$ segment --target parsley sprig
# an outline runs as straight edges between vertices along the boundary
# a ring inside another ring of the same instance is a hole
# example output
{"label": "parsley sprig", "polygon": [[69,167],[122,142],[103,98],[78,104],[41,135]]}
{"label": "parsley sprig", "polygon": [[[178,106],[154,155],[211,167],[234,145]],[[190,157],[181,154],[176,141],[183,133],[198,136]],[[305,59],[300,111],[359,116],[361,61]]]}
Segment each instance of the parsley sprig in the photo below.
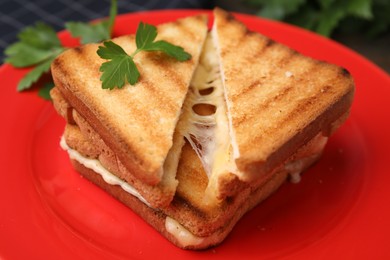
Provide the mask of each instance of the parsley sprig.
{"label": "parsley sprig", "polygon": [[138,82],[140,74],[134,60],[134,56],[143,51],[160,51],[174,58],[179,61],[185,61],[190,59],[191,55],[185,51],[182,47],[174,45],[164,40],[155,41],[157,34],[157,28],[152,25],[140,22],[136,34],[136,45],[137,49],[130,55],[125,52],[120,46],[111,41],[107,41],[103,43],[103,46],[99,46],[97,53],[102,59],[108,60],[101,65],[100,70],[102,73],[100,80],[102,81],[102,88],[107,89],[122,88],[127,82],[133,85]]}
{"label": "parsley sprig", "polygon": [[[18,84],[17,89],[19,91],[28,90],[36,82],[40,79],[42,75],[49,72],[52,61],[60,54],[67,49],[61,43],[54,29],[48,25],[42,22],[37,22],[35,25],[24,28],[17,36],[19,41],[7,47],[5,51],[6,57],[5,62],[17,68],[21,68],[34,67],[31,71],[24,76]],[[73,37],[80,37],[81,43],[96,42],[106,40],[111,38],[112,30],[117,11],[117,0],[111,0],[110,14],[109,18],[93,24],[77,22],[70,22],[66,23],[66,27],[70,32]],[[46,84],[39,96],[47,96],[44,92],[50,91],[51,84]]]}
{"label": "parsley sprig", "polygon": [[82,44],[103,41],[111,38],[112,30],[117,12],[117,1],[113,0],[111,3],[109,18],[100,22],[96,23],[71,22],[67,22],[65,25],[66,29],[69,30],[73,37],[80,37]]}
{"label": "parsley sprig", "polygon": [[5,50],[5,54],[9,57],[5,58],[5,62],[10,64],[17,68],[23,68],[25,67],[36,66],[35,68],[25,75],[19,83],[16,90],[21,91],[30,88],[32,84],[38,80],[43,74],[49,71],[51,62],[55,59],[55,57],[65,50],[53,28],[41,22],[39,22],[32,26],[26,28],[18,34],[19,41],[11,45]]}

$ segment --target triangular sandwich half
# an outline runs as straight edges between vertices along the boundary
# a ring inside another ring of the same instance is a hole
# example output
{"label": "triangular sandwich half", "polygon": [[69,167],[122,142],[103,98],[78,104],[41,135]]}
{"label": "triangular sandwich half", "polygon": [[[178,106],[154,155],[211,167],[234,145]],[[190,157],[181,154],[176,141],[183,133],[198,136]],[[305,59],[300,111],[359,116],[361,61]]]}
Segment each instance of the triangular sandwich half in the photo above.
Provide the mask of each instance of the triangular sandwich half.
{"label": "triangular sandwich half", "polygon": [[[126,170],[121,172],[119,177],[131,183],[136,181],[149,186],[158,186],[162,194],[156,196],[165,196],[149,202],[155,205],[167,204],[172,198],[177,185],[175,178],[176,170],[183,142],[181,137],[174,141],[175,130],[194,70],[197,66],[199,57],[207,32],[207,17],[202,15],[185,18],[157,26],[158,35],[156,40],[164,40],[181,47],[193,57],[189,60],[182,62],[177,61],[161,53],[141,52],[133,59],[138,66],[141,76],[135,86],[126,85],[121,89],[106,90],[102,89],[99,68],[104,61],[96,53],[100,44],[89,44],[69,50],[60,55],[52,64],[52,73],[56,88],[58,92],[56,96],[65,99],[67,104],[75,111],[64,116],[72,121],[78,120],[85,131],[91,131],[90,137],[93,138],[94,132],[103,139],[104,144]],[[120,46],[130,55],[136,48],[134,35],[127,35],[111,40]],[[102,148],[103,155],[107,149]],[[93,131],[88,130],[89,126]]]}
{"label": "triangular sandwich half", "polygon": [[[286,162],[298,149],[312,140],[312,148],[320,153],[326,143],[328,137],[348,116],[354,93],[354,83],[349,73],[343,68],[305,56],[290,48],[256,32],[249,31],[246,26],[222,9],[216,8],[214,12],[214,22],[211,34],[205,44],[209,50],[203,57],[208,65],[198,69],[194,79],[200,74],[199,84],[194,84],[192,103],[186,104],[191,124],[188,131],[187,138],[200,156],[209,178],[206,200],[217,199],[221,200],[239,191],[233,187],[239,182],[250,183],[267,179],[272,170]],[[294,174],[298,174],[304,169],[298,167],[300,158],[296,158],[298,163],[286,166],[294,169]]]}

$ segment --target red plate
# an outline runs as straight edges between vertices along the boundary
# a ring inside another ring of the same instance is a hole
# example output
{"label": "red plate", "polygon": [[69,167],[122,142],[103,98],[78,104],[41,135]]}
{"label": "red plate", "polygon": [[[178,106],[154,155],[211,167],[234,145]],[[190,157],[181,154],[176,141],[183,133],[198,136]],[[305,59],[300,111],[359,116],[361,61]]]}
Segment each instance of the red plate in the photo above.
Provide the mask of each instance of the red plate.
{"label": "red plate", "polygon": [[[130,259],[160,257],[172,259],[213,258],[225,259],[252,258],[319,259],[390,259],[390,223],[390,179],[389,164],[390,128],[389,116],[390,80],[387,74],[365,59],[352,51],[334,42],[309,32],[281,23],[269,21],[246,15],[237,15],[251,29],[262,33],[307,55],[341,65],[348,69],[355,79],[357,91],[350,118],[346,123],[331,139],[320,162],[306,172],[300,184],[287,183],[273,196],[257,207],[243,218],[221,246],[205,251],[193,252],[179,249],[172,245],[130,210],[81,177],[72,169],[67,156],[59,147],[59,139],[65,123],[55,112],[50,102],[44,101],[37,96],[36,91],[16,93],[16,84],[27,71],[16,70],[7,65],[1,67],[0,72],[2,87],[1,91],[0,164],[2,168],[0,175],[0,259],[107,259],[126,258]],[[118,18],[115,28],[116,35],[134,32],[140,20],[155,24],[172,20],[200,12],[179,10],[148,12],[123,15]],[[66,45],[76,45],[65,32],[60,35]]]}

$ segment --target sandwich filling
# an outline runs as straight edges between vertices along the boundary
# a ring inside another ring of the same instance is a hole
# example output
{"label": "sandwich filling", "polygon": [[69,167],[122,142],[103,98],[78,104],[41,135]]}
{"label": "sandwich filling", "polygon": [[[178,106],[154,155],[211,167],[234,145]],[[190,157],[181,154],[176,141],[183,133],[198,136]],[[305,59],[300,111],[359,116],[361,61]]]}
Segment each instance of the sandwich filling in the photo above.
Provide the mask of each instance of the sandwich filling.
{"label": "sandwich filling", "polygon": [[97,159],[93,159],[87,158],[82,155],[77,151],[69,147],[66,142],[64,137],[62,135],[60,143],[61,148],[68,153],[70,158],[79,162],[79,163],[92,170],[101,176],[105,182],[111,185],[118,185],[124,190],[130,194],[136,197],[141,201],[150,207],[150,205],[136,189],[110,172],[105,168],[102,165]]}
{"label": "sandwich filling", "polygon": [[[149,207],[152,207],[150,205],[137,190],[126,182],[117,177],[109,171],[96,159],[92,159],[85,157],[77,151],[69,147],[66,142],[64,137],[62,137],[60,143],[61,148],[67,152],[70,158],[79,162],[79,163],[92,170],[101,176],[105,182],[111,185],[119,185],[124,191],[137,198],[143,203]],[[327,138],[319,134],[313,139],[311,143],[303,152],[302,157],[285,163],[285,170],[289,172],[292,182],[296,182],[299,181],[300,174],[308,164],[307,162],[319,155],[326,144]],[[165,228],[183,247],[194,246],[207,242],[207,240],[212,239],[212,236],[206,237],[201,237],[197,236],[192,233],[176,220],[172,217],[166,216],[165,221]]]}
{"label": "sandwich filling", "polygon": [[[92,170],[97,174],[101,176],[105,182],[111,185],[116,185],[120,186],[123,190],[139,199],[143,203],[149,207],[152,207],[141,194],[133,187],[126,182],[122,180],[106,169],[97,159],[93,159],[87,158],[82,155],[77,151],[69,147],[66,142],[64,137],[62,136],[60,141],[60,145],[62,149],[66,151],[71,159],[75,160],[86,167]],[[165,227],[169,233],[170,233],[184,246],[192,246],[197,245],[203,242],[205,238],[199,237],[193,234],[177,221],[171,217],[167,216],[165,220]]]}
{"label": "sandwich filling", "polygon": [[167,231],[171,234],[180,242],[183,247],[192,246],[198,245],[204,242],[205,238],[196,236],[193,234],[177,221],[171,217],[167,216],[165,220],[165,227]]}
{"label": "sandwich filling", "polygon": [[199,63],[192,80],[190,89],[183,110],[183,119],[186,123],[183,134],[196,152],[201,161],[209,180],[213,178],[217,178],[218,174],[226,171],[233,172],[238,172],[232,159],[231,135],[230,136],[224,92],[216,49],[213,42],[210,32],[206,39]]}

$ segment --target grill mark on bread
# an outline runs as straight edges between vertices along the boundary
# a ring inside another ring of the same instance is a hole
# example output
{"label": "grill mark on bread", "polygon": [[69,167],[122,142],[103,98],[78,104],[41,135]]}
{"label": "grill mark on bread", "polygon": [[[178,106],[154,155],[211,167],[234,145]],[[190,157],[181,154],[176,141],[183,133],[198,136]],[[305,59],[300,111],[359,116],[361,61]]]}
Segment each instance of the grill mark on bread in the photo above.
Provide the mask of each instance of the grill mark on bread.
{"label": "grill mark on bread", "polygon": [[146,80],[143,81],[144,87],[144,89],[148,92],[144,95],[149,99],[154,101],[150,102],[152,104],[156,104],[160,105],[164,107],[164,114],[168,114],[172,115],[176,110],[177,109],[170,96],[161,94],[161,92],[157,89],[161,86],[156,86],[150,82]]}
{"label": "grill mark on bread", "polygon": [[[115,141],[111,140],[111,136],[108,136],[106,133],[115,131],[115,129],[111,127],[107,127],[107,125],[102,123],[99,118],[96,117],[95,112],[91,110],[82,102],[75,97],[73,92],[67,87],[68,82],[60,81],[56,85],[60,89],[64,96],[69,101],[71,106],[79,107],[78,112],[85,118],[90,118],[90,123],[94,125],[95,129],[106,129],[99,132],[103,140],[108,144],[111,149],[117,148],[122,151],[126,151],[127,153],[136,154],[138,150],[129,144],[123,143],[121,144],[125,146],[125,149],[114,145]],[[61,72],[61,78],[65,78],[70,74],[66,67],[61,61],[55,63],[60,67],[56,68]],[[133,162],[142,167],[146,167],[144,159],[142,158],[133,157]],[[132,106],[132,110],[137,112],[134,113],[140,114],[144,110],[140,110],[134,106]],[[140,125],[142,122],[142,127],[146,129],[146,122],[142,121],[141,120]],[[120,133],[112,133],[114,137],[118,137]],[[60,57],[55,60],[59,60],[62,58]],[[132,169],[128,166],[127,166],[130,170]],[[125,156],[121,159],[126,158]]]}
{"label": "grill mark on bread", "polygon": [[[191,41],[191,39],[196,39],[197,37],[197,35],[192,32],[193,31],[189,29],[187,24],[183,21],[179,19],[174,22],[173,21],[173,25],[179,28],[183,34],[183,35],[182,37],[188,39],[188,41]],[[169,42],[175,42],[168,39],[164,39]],[[159,29],[159,34],[162,29],[163,31],[163,28],[162,27],[160,31]],[[187,36],[184,35],[185,34],[187,34]],[[199,18],[197,18],[198,21]],[[201,17],[199,16],[198,16],[197,17]],[[200,19],[199,21],[201,21]]]}
{"label": "grill mark on bread", "polygon": [[[162,54],[158,62],[154,62],[152,63],[160,68],[157,68],[167,72],[166,74],[168,75],[172,82],[179,82],[180,90],[182,92],[186,90],[185,82],[183,81],[178,72],[165,66],[169,62],[176,62],[171,59],[167,58],[165,54]],[[170,115],[175,110],[175,106],[172,101],[169,96],[165,95],[164,97],[158,89],[158,86],[155,86],[144,80],[143,83],[148,86],[145,89],[149,92],[147,97],[156,97],[157,103],[161,103],[165,105],[163,106],[168,109]],[[75,55],[77,55],[77,59],[82,62],[88,66],[94,66],[93,70],[98,71],[101,63],[94,61],[95,60],[89,61],[88,55],[85,55],[84,47],[79,47],[69,50]],[[62,65],[60,69],[64,72],[64,77],[68,77],[69,74]],[[139,115],[143,114],[142,111],[133,107],[133,111]],[[133,35],[128,35],[129,41],[136,37]],[[177,22],[176,25],[182,26],[182,22]],[[57,65],[60,65],[59,59],[56,59]],[[141,120],[140,123],[144,123],[145,120]],[[141,74],[140,81],[142,80],[142,72]],[[144,128],[147,128],[147,125],[144,125]],[[184,30],[188,33],[190,31]],[[152,54],[156,56],[156,53]],[[190,63],[193,63],[192,59]],[[160,93],[157,96],[156,93]]]}
{"label": "grill mark on bread", "polygon": [[257,104],[259,106],[252,107],[252,111],[250,113],[249,111],[242,116],[240,117],[234,117],[233,120],[233,124],[236,125],[245,124],[249,124],[255,119],[257,115],[256,111],[260,111],[265,110],[270,107],[271,104],[278,101],[278,100],[282,100],[287,95],[294,90],[293,86],[289,84],[289,86],[284,87],[282,92],[278,92],[278,94],[274,96],[270,97],[263,102],[261,102]]}
{"label": "grill mark on bread", "polygon": [[188,210],[189,211],[193,213],[198,217],[202,219],[207,220],[209,215],[202,210],[195,206],[187,200],[177,192],[176,193],[174,199],[171,203],[177,206],[179,205],[183,205],[179,207],[181,207],[185,206]]}
{"label": "grill mark on bread", "polygon": [[194,16],[195,19],[199,21],[197,22],[203,22],[206,18],[207,20],[207,16],[205,14],[202,14]]}
{"label": "grill mark on bread", "polygon": [[[263,39],[262,38],[263,42],[261,48],[256,51],[253,55],[248,57],[249,58],[248,63],[251,63],[258,59],[268,51],[272,50],[276,45],[273,43],[275,42],[270,39],[266,38],[265,40]],[[256,37],[260,38],[258,35]]]}
{"label": "grill mark on bread", "polygon": [[54,70],[54,68],[59,71],[63,71],[63,67],[62,60],[60,58],[56,58],[52,63],[52,67]]}
{"label": "grill mark on bread", "polygon": [[77,53],[81,53],[80,54],[83,52],[83,48],[80,46],[78,46],[72,49]]}
{"label": "grill mark on bread", "polygon": [[[283,99],[290,93],[295,90],[294,86],[297,82],[290,82],[289,84],[284,86],[282,90],[277,92],[276,95],[270,96],[265,100],[253,105],[258,105],[252,107],[252,111],[244,114],[246,115],[239,118],[235,117],[234,120],[234,125],[239,125],[244,123],[249,124],[257,117],[257,113],[253,111],[264,111],[268,109],[272,103],[277,102]],[[307,78],[306,75],[310,75],[316,68],[314,61],[308,70],[305,70],[303,74],[297,75],[295,76],[302,78]],[[276,65],[275,68],[270,74],[274,72],[280,68]],[[290,52],[291,55],[294,56],[298,53],[295,52]],[[247,97],[248,96],[251,89],[248,89],[247,93]],[[292,61],[291,57],[288,61],[288,63]],[[245,98],[245,96],[241,95],[241,98]],[[237,103],[237,98],[233,101]],[[299,55],[295,57],[299,57]]]}
{"label": "grill mark on bread", "polygon": [[[318,91],[314,94],[310,96],[300,100],[300,106],[295,106],[293,110],[283,117],[278,121],[278,125],[282,125],[287,124],[293,118],[300,117],[303,111],[306,111],[312,107],[316,103],[318,99],[324,99],[318,95],[329,93],[332,89],[332,85],[337,84],[338,74],[333,74],[333,77],[328,79],[322,87],[318,87]],[[311,74],[315,71],[319,71],[318,68],[318,63],[323,63],[323,62],[315,60],[312,65],[310,70],[306,71],[305,75],[306,74]],[[263,135],[270,135],[276,129],[272,128],[267,128],[263,133]],[[261,142],[262,136],[259,135],[254,137],[253,143]],[[293,89],[293,87],[290,88]]]}
{"label": "grill mark on bread", "polygon": [[81,46],[74,48],[73,48],[69,50],[71,52],[78,56],[77,58],[80,59],[85,59],[85,55],[83,54],[84,52],[83,47],[79,47]]}
{"label": "grill mark on bread", "polygon": [[273,40],[269,38],[266,38],[265,45],[264,49],[265,48],[267,48],[273,46],[276,42]]}
{"label": "grill mark on bread", "polygon": [[[293,118],[296,118],[300,116],[300,114],[313,104],[318,99],[317,96],[312,96],[306,98],[301,101],[300,106],[296,106],[289,114],[283,117],[278,121],[278,125],[283,125],[287,123]],[[253,143],[261,143],[263,136],[269,136],[276,130],[272,127],[265,129],[265,131],[263,131],[262,135],[253,136],[252,144]],[[280,147],[275,147],[276,150]]]}
{"label": "grill mark on bread", "polygon": [[351,76],[350,72],[346,69],[344,68],[340,68],[341,75],[344,77],[350,78]]}
{"label": "grill mark on bread", "polygon": [[225,16],[227,22],[236,22],[235,17],[230,13],[223,13],[223,16]]}
{"label": "grill mark on bread", "polygon": [[[148,91],[147,97],[152,98],[156,100],[155,104],[163,103],[165,107],[168,111],[164,111],[165,114],[168,113],[171,115],[175,109],[175,107],[170,100],[166,100],[167,95],[162,95],[160,91],[158,90],[158,86],[155,86],[144,80],[143,82],[144,86],[144,89]],[[85,64],[93,68],[94,71],[99,71],[100,63],[93,60],[89,60],[88,55],[83,55],[83,48],[79,48],[79,51],[74,51],[75,54],[79,56],[76,58]],[[145,118],[145,114],[143,108],[138,106],[132,106],[131,109],[133,117],[139,118],[138,122],[143,126],[141,128],[148,129],[147,121]],[[108,91],[119,91],[115,89],[113,90],[105,90]],[[142,79],[142,70],[141,75],[140,82]],[[141,160],[139,163],[142,164]],[[133,38],[132,36],[128,38]]]}
{"label": "grill mark on bread", "polygon": [[240,37],[230,46],[225,46],[225,48],[221,50],[221,57],[224,57],[230,55],[237,55],[235,54],[235,50],[239,45],[241,49],[242,48],[242,44],[252,40],[251,37],[259,38],[262,41],[261,48],[257,48],[255,52],[250,54],[251,55],[246,58],[248,59],[248,63],[252,63],[252,62],[260,57],[263,53],[271,48],[276,43],[272,39],[264,37],[261,36],[256,33],[246,29],[246,30],[236,37]]}
{"label": "grill mark on bread", "polygon": [[91,68],[90,69],[91,71],[95,71],[96,73],[100,73],[100,67],[102,63],[103,62],[107,61],[107,60],[100,58],[96,52],[96,55],[97,59],[92,59],[89,54],[82,45],[81,47],[75,48],[70,50],[78,57],[76,57],[79,61],[84,63],[86,67],[87,66]]}
{"label": "grill mark on bread", "polygon": [[173,24],[182,30],[182,32],[183,32],[191,36],[192,39],[196,38],[194,34],[193,34],[191,30],[189,30],[186,28],[187,26],[183,21],[179,19],[180,20],[176,20]]}
{"label": "grill mark on bread", "polygon": [[179,73],[180,72],[166,66],[168,63],[173,62],[177,62],[172,60],[172,58],[167,58],[165,54],[162,54],[154,58],[155,63],[153,63],[157,68],[157,70],[162,70],[167,77],[173,82],[174,82],[179,85],[180,89],[183,93],[187,89],[186,84],[180,75]]}
{"label": "grill mark on bread", "polygon": [[[248,97],[250,94],[250,92],[255,91],[257,87],[262,87],[262,82],[267,81],[267,77],[271,77],[269,76],[264,76],[264,78],[260,80],[261,79],[256,79],[255,81],[251,82],[246,86],[242,86],[242,91],[236,95],[231,97],[232,102],[241,102],[238,100]],[[273,62],[273,66],[271,70],[266,74],[270,75],[274,75],[285,67],[290,63],[295,55],[297,55],[297,52],[290,51],[285,55],[279,57],[281,58],[277,61]],[[264,52],[271,50],[271,47],[266,48],[268,47],[266,46],[277,46],[272,44],[268,45],[269,42],[275,42],[273,40],[269,41],[266,41],[266,42],[262,49],[258,52],[255,54],[259,55],[257,56],[264,55]],[[257,57],[253,56],[250,62],[252,62],[252,59],[257,59]]]}
{"label": "grill mark on bread", "polygon": [[[163,105],[165,114],[174,115],[177,109],[176,100],[172,100],[173,97],[167,94],[160,90],[165,86],[161,85],[152,84],[149,80],[142,78],[142,68],[140,68],[141,75],[140,82],[142,81],[143,86],[146,91],[145,96],[149,99],[151,104],[159,104]],[[157,61],[152,64],[156,66],[156,70],[162,70],[165,74],[168,79],[164,84],[170,84],[168,85],[174,84],[179,87],[177,91],[184,93],[187,89],[186,85],[188,85],[184,81],[180,76],[178,72],[166,66],[167,62],[172,62],[166,59],[166,57],[159,57]],[[165,56],[162,53],[161,56]]]}

